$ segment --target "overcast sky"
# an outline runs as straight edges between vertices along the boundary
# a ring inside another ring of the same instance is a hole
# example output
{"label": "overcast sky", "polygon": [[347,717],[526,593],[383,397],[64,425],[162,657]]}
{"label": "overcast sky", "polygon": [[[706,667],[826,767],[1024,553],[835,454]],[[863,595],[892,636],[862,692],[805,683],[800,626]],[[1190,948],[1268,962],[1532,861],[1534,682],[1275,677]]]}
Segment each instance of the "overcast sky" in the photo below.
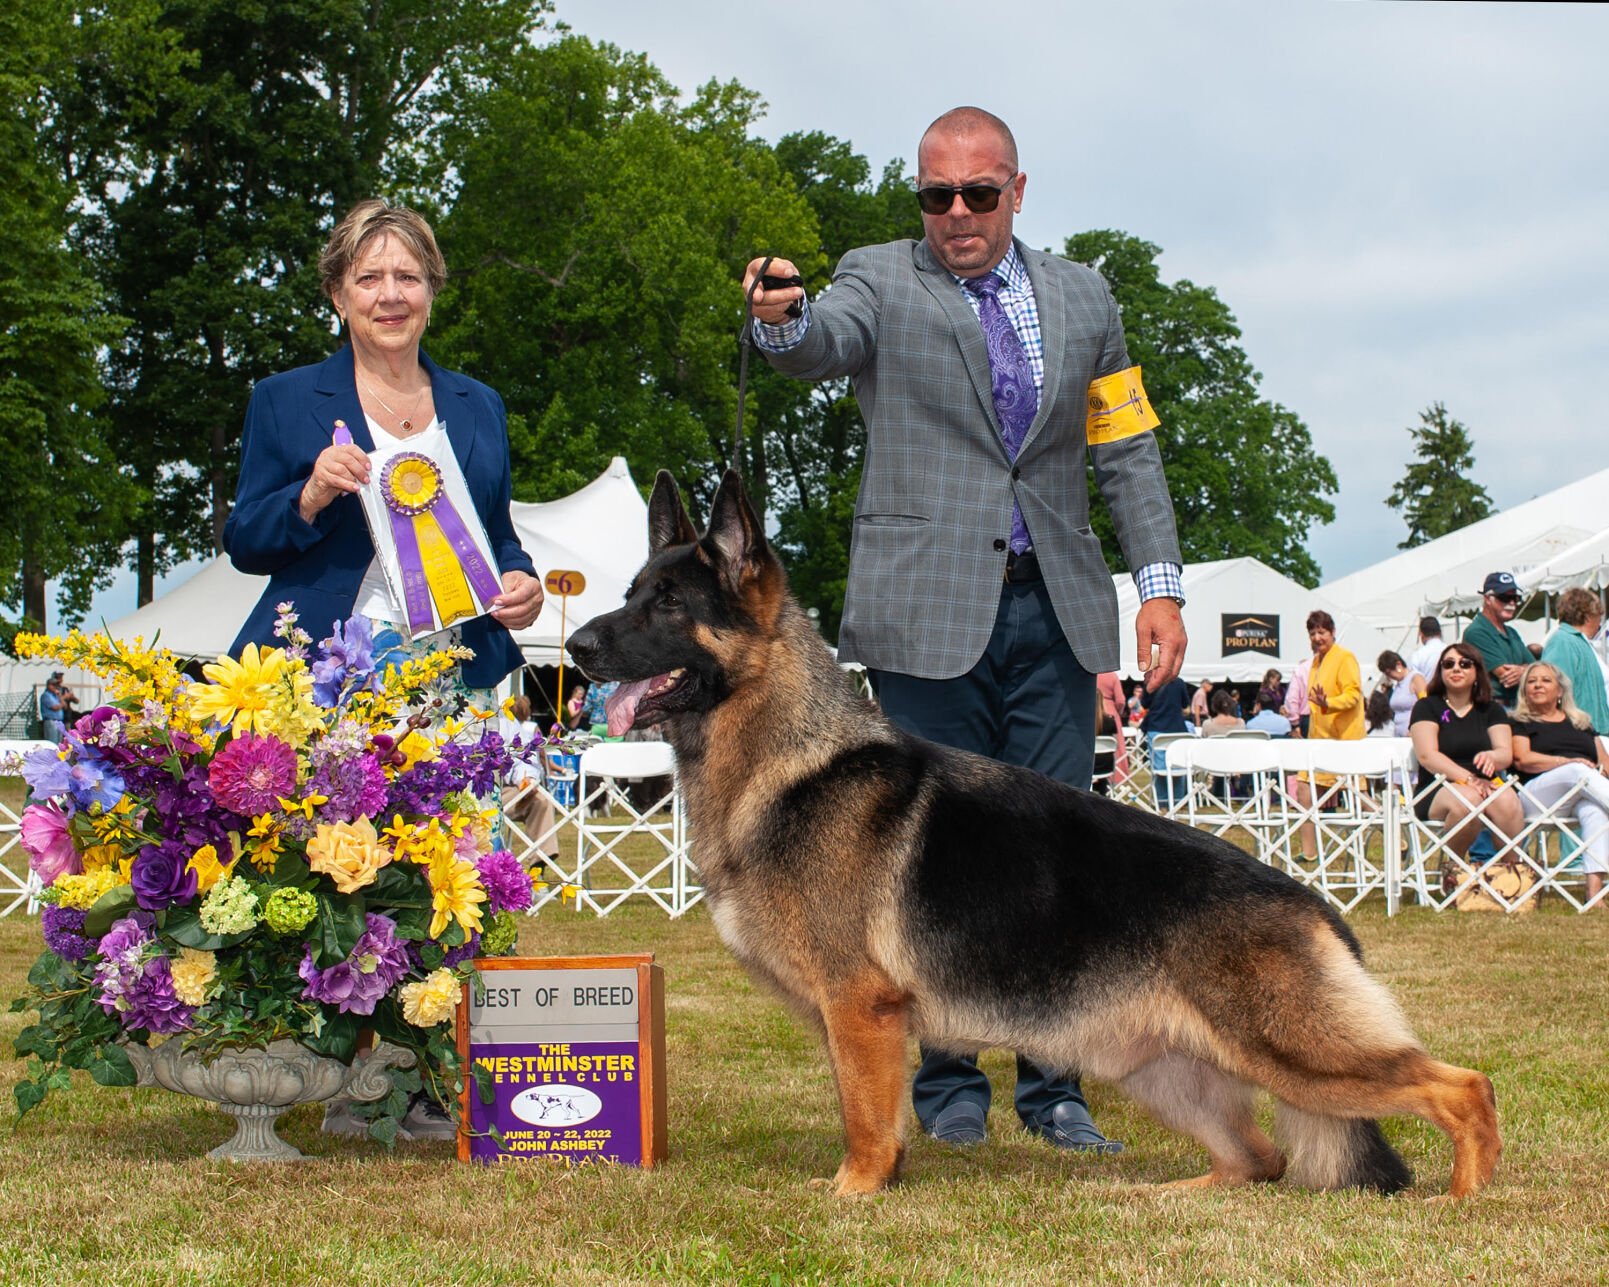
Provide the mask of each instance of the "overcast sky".
{"label": "overcast sky", "polygon": [[[1162,276],[1213,286],[1237,317],[1265,395],[1297,412],[1340,477],[1336,522],[1311,534],[1309,545],[1328,580],[1389,556],[1407,529],[1382,502],[1411,455],[1406,428],[1436,399],[1473,432],[1477,477],[1502,508],[1609,464],[1600,386],[1609,369],[1609,5],[1388,0],[1125,0],[1121,3],[850,0],[558,0],[558,16],[581,34],[645,54],[686,94],[710,78],[737,79],[768,102],[762,137],[818,129],[849,142],[878,169],[895,156],[914,164],[916,139],[932,117],[961,102],[989,108],[1013,126],[1028,184],[1017,231],[1031,245],[1059,249],[1073,231],[1115,227],[1162,246]],[[133,608],[127,589],[97,604],[109,619]]]}

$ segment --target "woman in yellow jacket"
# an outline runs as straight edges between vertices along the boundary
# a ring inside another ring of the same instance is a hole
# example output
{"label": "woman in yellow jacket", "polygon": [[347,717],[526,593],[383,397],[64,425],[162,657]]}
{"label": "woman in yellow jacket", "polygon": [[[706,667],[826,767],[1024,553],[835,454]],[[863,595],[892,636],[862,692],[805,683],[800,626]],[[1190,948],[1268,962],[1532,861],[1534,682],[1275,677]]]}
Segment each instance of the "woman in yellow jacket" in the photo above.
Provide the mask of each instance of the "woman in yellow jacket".
{"label": "woman in yellow jacket", "polygon": [[[1365,737],[1365,714],[1360,669],[1355,654],[1335,643],[1335,625],[1330,613],[1316,609],[1307,617],[1306,626],[1313,652],[1313,659],[1309,676],[1309,699],[1311,710],[1310,739],[1354,740]],[[1304,859],[1315,859],[1317,850],[1316,830],[1310,821],[1301,825],[1301,842]],[[1298,779],[1296,786],[1298,801],[1304,810],[1311,808],[1313,791],[1304,773]],[[1312,779],[1320,787],[1322,804],[1337,780],[1326,774],[1313,774]]]}

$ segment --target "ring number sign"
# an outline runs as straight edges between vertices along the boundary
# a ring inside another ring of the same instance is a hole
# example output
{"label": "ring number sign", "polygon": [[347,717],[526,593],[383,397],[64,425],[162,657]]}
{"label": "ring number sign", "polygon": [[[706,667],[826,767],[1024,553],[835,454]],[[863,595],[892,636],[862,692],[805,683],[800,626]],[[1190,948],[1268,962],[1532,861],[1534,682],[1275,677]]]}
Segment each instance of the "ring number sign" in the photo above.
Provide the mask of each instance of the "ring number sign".
{"label": "ring number sign", "polygon": [[586,583],[585,576],[578,570],[554,570],[547,573],[544,579],[544,586],[547,593],[562,596],[578,595],[585,591]]}

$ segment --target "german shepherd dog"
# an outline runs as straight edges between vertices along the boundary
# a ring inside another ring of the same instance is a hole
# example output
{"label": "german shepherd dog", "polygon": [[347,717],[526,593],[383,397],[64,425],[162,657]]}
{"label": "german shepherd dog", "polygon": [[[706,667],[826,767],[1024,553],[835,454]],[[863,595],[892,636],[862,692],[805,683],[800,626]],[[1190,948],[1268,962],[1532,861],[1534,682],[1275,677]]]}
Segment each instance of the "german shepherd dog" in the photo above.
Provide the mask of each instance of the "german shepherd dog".
{"label": "german shepherd dog", "polygon": [[[739,960],[822,1030],[838,1094],[848,1152],[832,1183],[839,1194],[871,1194],[895,1180],[901,1163],[911,1037],[947,1050],[1011,1047],[1047,1068],[1112,1081],[1208,1150],[1211,1170],[1185,1185],[1234,1185],[1281,1178],[1312,1187],[1401,1190],[1412,1177],[1374,1119],[1415,1113],[1452,1137],[1451,1198],[1473,1195],[1490,1180],[1501,1151],[1493,1090],[1487,1076],[1430,1058],[1386,990],[1363,969],[1358,942],[1339,916],[1312,892],[1219,839],[1010,765],[929,743],[900,731],[855,691],[792,596],[735,472],[722,479],[705,534],[695,533],[670,474],[659,473],[650,505],[650,556],[622,606],[573,634],[568,651],[594,681],[618,680],[609,728],[662,723],[677,754],[695,853],[717,930]],[[1258,1087],[1275,1096],[1277,1147],[1253,1118]]]}

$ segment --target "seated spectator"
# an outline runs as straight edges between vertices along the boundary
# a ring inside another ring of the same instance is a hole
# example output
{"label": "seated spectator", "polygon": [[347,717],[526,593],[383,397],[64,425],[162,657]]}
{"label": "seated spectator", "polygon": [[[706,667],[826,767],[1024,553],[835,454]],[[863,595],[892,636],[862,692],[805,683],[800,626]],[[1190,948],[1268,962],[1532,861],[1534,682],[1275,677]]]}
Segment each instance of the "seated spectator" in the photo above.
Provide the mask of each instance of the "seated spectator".
{"label": "seated spectator", "polygon": [[1158,735],[1189,732],[1184,711],[1189,696],[1183,680],[1175,678],[1152,692],[1146,691],[1142,683],[1140,690],[1142,706],[1145,712],[1139,727],[1146,737],[1153,782],[1153,792],[1160,805],[1172,805],[1176,787],[1183,799],[1184,784],[1166,775],[1166,753],[1155,745]]}
{"label": "seated spectator", "polygon": [[1235,711],[1236,703],[1233,695],[1227,687],[1221,687],[1212,693],[1210,701],[1210,714],[1200,726],[1198,732],[1204,736],[1219,736],[1231,730],[1245,728],[1245,722]]}
{"label": "seated spectator", "polygon": [[1609,696],[1592,642],[1602,626],[1604,614],[1602,605],[1595,592],[1579,587],[1573,587],[1563,592],[1558,601],[1557,610],[1561,625],[1549,639],[1540,660],[1550,663],[1568,680],[1574,703],[1586,716],[1591,726],[1601,733],[1609,733]]}
{"label": "seated spectator", "polygon": [[[537,789],[544,778],[537,755],[529,755],[534,764],[515,759],[500,792],[504,816],[522,828],[544,858],[550,861],[557,858],[559,848],[551,800],[543,790]],[[532,715],[532,704],[523,692],[510,699],[509,710],[513,728],[505,731],[505,739],[519,738],[523,750],[541,741],[541,734]]]}
{"label": "seated spectator", "polygon": [[[1408,737],[1412,709],[1417,701],[1427,690],[1427,681],[1396,652],[1388,650],[1381,653],[1377,659],[1377,667],[1382,677],[1382,687],[1388,688],[1388,706],[1392,716],[1392,736]],[[1375,731],[1372,722],[1369,731]]]}
{"label": "seated spectator", "polygon": [[1522,679],[1512,736],[1514,763],[1524,789],[1521,796],[1526,818],[1534,818],[1551,809],[1555,816],[1575,818],[1581,840],[1588,901],[1599,896],[1609,869],[1609,776],[1609,756],[1590,718],[1574,703],[1569,678],[1548,662],[1529,665]]}
{"label": "seated spectator", "polygon": [[1246,722],[1246,729],[1265,732],[1274,738],[1290,737],[1292,730],[1291,722],[1281,712],[1277,703],[1273,705],[1266,704],[1261,693],[1254,705],[1253,715]]}
{"label": "seated spectator", "polygon": [[[1500,845],[1522,828],[1522,805],[1498,777],[1513,761],[1510,719],[1495,694],[1478,649],[1462,641],[1447,645],[1425,695],[1414,705],[1409,728],[1419,765],[1414,808],[1419,820],[1444,823],[1446,848],[1458,859],[1465,858],[1483,824]],[[1443,888],[1450,891],[1460,882],[1456,863],[1443,867]],[[1473,811],[1484,802],[1478,825]]]}
{"label": "seated spectator", "polygon": [[1389,679],[1382,679],[1371,692],[1365,704],[1366,737],[1394,737],[1394,714],[1391,708],[1391,696],[1393,685]]}
{"label": "seated spectator", "polygon": [[1281,672],[1277,669],[1270,669],[1265,674],[1260,684],[1254,704],[1260,704],[1265,711],[1277,711],[1284,702],[1286,687],[1282,680]]}

